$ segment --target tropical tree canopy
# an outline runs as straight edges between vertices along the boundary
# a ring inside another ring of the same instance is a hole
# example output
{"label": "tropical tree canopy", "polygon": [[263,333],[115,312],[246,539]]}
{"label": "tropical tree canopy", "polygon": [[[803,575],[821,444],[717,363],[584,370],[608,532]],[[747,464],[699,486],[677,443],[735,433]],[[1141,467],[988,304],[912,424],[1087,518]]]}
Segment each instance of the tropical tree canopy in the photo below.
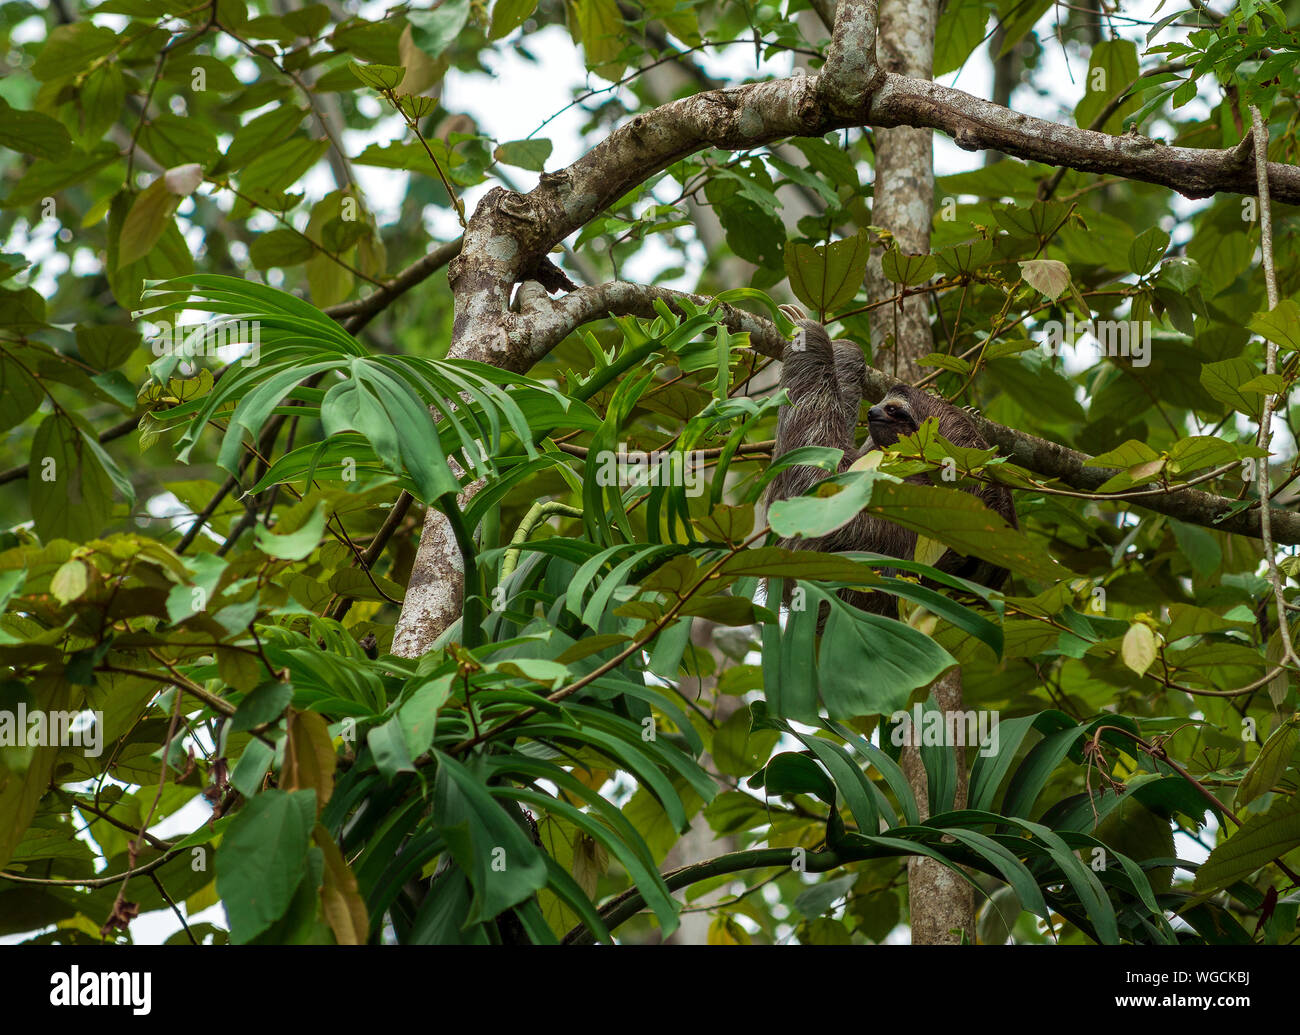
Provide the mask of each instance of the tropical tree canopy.
{"label": "tropical tree canopy", "polygon": [[[0,936],[39,942],[309,943],[886,942],[917,930],[919,865],[939,867],[975,906],[960,939],[988,943],[1292,943],[1300,932],[1298,436],[1300,357],[1300,4],[1072,4],[994,0],[906,2],[623,0],[107,0],[0,3],[0,501]],[[829,443],[773,457],[792,302],[865,352],[867,408],[900,378],[970,410],[988,449],[952,443],[934,422],[849,466]],[[917,534],[912,558],[799,548],[865,512]],[[999,592],[935,567],[947,549],[1008,570]],[[764,505],[770,480],[796,463],[821,471],[807,495]],[[992,483],[1013,489],[1018,528],[960,489]],[[839,595],[854,586],[897,600],[898,618],[859,611]],[[911,25],[925,52],[897,51]]]}

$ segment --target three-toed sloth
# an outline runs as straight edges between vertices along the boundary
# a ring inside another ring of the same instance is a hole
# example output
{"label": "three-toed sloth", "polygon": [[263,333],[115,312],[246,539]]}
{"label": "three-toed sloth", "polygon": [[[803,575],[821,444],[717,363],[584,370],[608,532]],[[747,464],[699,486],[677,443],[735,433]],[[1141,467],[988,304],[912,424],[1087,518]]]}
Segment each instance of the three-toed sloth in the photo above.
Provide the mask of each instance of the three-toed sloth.
{"label": "three-toed sloth", "polygon": [[[988,445],[965,412],[924,391],[905,385],[896,386],[868,412],[869,437],[859,449],[855,441],[855,429],[865,381],[865,364],[861,350],[851,340],[832,341],[820,322],[799,318],[795,338],[785,349],[780,380],[790,402],[780,408],[773,460],[803,446],[827,446],[844,450],[838,471],[846,471],[854,461],[873,448],[887,448],[916,431],[927,418],[937,417],[939,434],[957,447],[987,449]],[[917,533],[863,512],[847,524],[815,539],[782,539],[778,546],[829,552],[863,551],[912,560],[917,540]],[[934,566],[941,571],[997,590],[1004,583],[1007,571],[992,564],[948,549]],[[827,474],[817,468],[799,465],[783,469],[768,486],[767,502],[798,496]],[[987,484],[965,488],[1014,527],[1018,527],[1012,496],[1003,485]],[[844,591],[841,596],[849,603],[878,615],[897,616],[895,596],[877,592]],[[916,474],[906,480],[919,484],[930,484],[926,474]]]}

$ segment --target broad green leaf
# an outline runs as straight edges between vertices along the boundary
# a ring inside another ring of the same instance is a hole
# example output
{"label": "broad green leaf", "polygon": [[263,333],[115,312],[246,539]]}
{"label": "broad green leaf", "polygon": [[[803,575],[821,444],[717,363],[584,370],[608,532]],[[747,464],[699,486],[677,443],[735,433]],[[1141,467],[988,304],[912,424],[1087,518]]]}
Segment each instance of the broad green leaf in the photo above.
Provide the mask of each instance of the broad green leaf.
{"label": "broad green leaf", "polygon": [[50,583],[50,591],[60,603],[65,604],[82,596],[89,585],[88,572],[85,562],[79,559],[71,559],[60,566]]}
{"label": "broad green leaf", "polygon": [[377,90],[394,90],[401,83],[406,71],[404,67],[379,64],[364,64],[354,61],[349,63],[349,67],[358,80],[367,86]]}
{"label": "broad green leaf", "polygon": [[0,97],[0,145],[14,151],[52,160],[61,159],[71,148],[71,138],[63,124],[40,112],[15,109]]}
{"label": "broad green leaf", "polygon": [[283,715],[293,696],[293,684],[274,680],[270,680],[261,684],[248,694],[240,703],[231,719],[229,728],[231,732],[248,731],[265,724],[273,723]]}
{"label": "broad green leaf", "polygon": [[916,286],[928,282],[935,274],[938,264],[934,255],[928,254],[920,255],[906,254],[896,247],[885,252],[882,258],[882,268],[886,277],[893,282],[908,286]]}
{"label": "broad green leaf", "polygon": [[435,822],[462,871],[467,875],[474,889],[469,918],[473,922],[487,920],[528,898],[546,884],[547,870],[539,852],[520,827],[494,799],[489,789],[461,764],[437,751],[438,772],[435,785],[434,812]]}
{"label": "broad green leaf", "polygon": [[1136,236],[1130,245],[1128,257],[1130,271],[1141,276],[1147,274],[1160,260],[1168,249],[1171,239],[1169,234],[1157,227],[1150,227]]}
{"label": "broad green leaf", "polygon": [[506,142],[497,147],[494,153],[496,159],[505,164],[532,171],[540,172],[544,170],[545,164],[552,151],[552,144],[549,139],[541,138]]}
{"label": "broad green leaf", "polygon": [[242,807],[227,830],[217,851],[215,864],[217,887],[230,922],[232,942],[247,943],[284,915],[307,871],[307,854],[317,811],[314,791],[287,792],[271,788],[256,795]]}
{"label": "broad green leaf", "polygon": [[1255,314],[1247,324],[1248,328],[1287,350],[1300,351],[1300,304],[1291,299],[1283,299],[1272,310]]}
{"label": "broad green leaf", "polygon": [[1258,394],[1243,392],[1241,386],[1256,376],[1259,371],[1254,363],[1241,356],[1202,365],[1199,381],[1213,398],[1249,416],[1254,416],[1259,413],[1263,400]]}
{"label": "broad green leaf", "polygon": [[269,556],[285,560],[302,560],[309,556],[318,546],[322,537],[328,515],[324,505],[318,504],[299,529],[293,532],[282,535],[274,534],[259,523],[255,528],[255,540],[259,549]]}
{"label": "broad green leaf", "polygon": [[470,10],[470,0],[445,0],[433,10],[411,10],[406,14],[412,28],[412,36],[416,45],[431,58],[437,58],[457,39],[467,22]]}
{"label": "broad green leaf", "polygon": [[79,429],[59,413],[47,417],[38,427],[32,442],[31,471],[27,480],[30,505],[38,533],[47,541],[58,538],[81,542],[98,536],[108,523],[112,508],[112,479]]}
{"label": "broad green leaf", "polygon": [[[912,691],[929,685],[957,661],[924,633],[897,621],[858,610],[812,587],[811,595],[829,601],[832,610],[822,637],[819,670],[821,697],[831,718],[845,719],[873,715],[888,715],[904,707]],[[870,679],[861,675],[870,672]]]}
{"label": "broad green leaf", "polygon": [[952,0],[943,10],[939,18],[935,32],[933,77],[937,78],[961,67],[966,60],[985,38],[985,25],[988,20],[990,5],[986,0]]}
{"label": "broad green leaf", "polygon": [[118,265],[126,266],[146,256],[159,240],[170,223],[181,199],[169,190],[163,176],[160,176],[135,198],[127,216],[119,239]]}
{"label": "broad green leaf", "polygon": [[0,351],[0,430],[6,430],[24,421],[36,411],[45,395],[39,383],[21,363]]}
{"label": "broad green leaf", "polygon": [[1045,259],[1020,261],[1021,275],[1028,284],[1054,301],[1070,287],[1070,275],[1068,265],[1057,260]]}
{"label": "broad green leaf", "polygon": [[618,59],[624,45],[624,21],[615,0],[565,0],[569,23],[574,42],[582,45],[586,58],[586,67],[609,81],[617,81],[623,73],[624,63]]}
{"label": "broad green leaf", "polygon": [[1282,722],[1264,744],[1255,760],[1239,784],[1234,801],[1235,808],[1241,809],[1262,795],[1271,791],[1289,767],[1297,746],[1300,742],[1300,724],[1294,716]]}
{"label": "broad green leaf", "polygon": [[785,251],[785,269],[792,290],[800,301],[823,316],[849,303],[861,291],[870,245],[864,234],[857,235],[825,245],[812,246],[798,243],[787,244]]}
{"label": "broad green leaf", "polygon": [[492,9],[490,36],[491,40],[498,40],[508,35],[521,25],[537,6],[537,0],[495,0]]}
{"label": "broad green leaf", "polygon": [[1249,818],[1242,826],[1220,842],[1197,871],[1193,887],[1196,892],[1210,892],[1226,887],[1264,867],[1273,859],[1282,856],[1300,846],[1300,799],[1289,797],[1279,801],[1266,813]]}
{"label": "broad green leaf", "polygon": [[93,25],[88,21],[79,21],[71,24],[57,26],[48,34],[36,60],[31,67],[31,74],[38,79],[46,82],[86,70],[96,59],[108,54],[118,45],[121,38],[118,33],[106,27]]}

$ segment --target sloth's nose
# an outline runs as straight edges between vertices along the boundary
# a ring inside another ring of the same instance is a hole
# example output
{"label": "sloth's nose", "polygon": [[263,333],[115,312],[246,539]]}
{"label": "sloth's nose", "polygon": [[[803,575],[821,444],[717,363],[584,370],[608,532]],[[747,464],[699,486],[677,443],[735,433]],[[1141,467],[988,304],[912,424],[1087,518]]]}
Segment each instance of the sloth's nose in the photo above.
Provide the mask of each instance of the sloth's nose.
{"label": "sloth's nose", "polygon": [[878,405],[870,408],[868,412],[868,422],[878,422],[886,420],[886,415],[884,409]]}

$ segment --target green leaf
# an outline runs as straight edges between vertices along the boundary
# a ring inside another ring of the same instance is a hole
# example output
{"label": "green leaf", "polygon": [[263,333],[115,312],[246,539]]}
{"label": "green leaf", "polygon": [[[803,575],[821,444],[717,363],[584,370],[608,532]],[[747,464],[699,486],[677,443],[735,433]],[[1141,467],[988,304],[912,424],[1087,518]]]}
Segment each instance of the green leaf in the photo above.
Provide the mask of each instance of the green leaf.
{"label": "green leaf", "polygon": [[[0,868],[6,867],[36,814],[42,800],[49,790],[57,759],[63,749],[56,745],[34,747],[25,769],[11,768],[8,756],[0,766]],[[72,687],[60,679],[57,686],[50,687],[48,682],[33,692],[33,713],[38,711],[50,714],[67,709]]]}
{"label": "green leaf", "polygon": [[1283,299],[1272,310],[1255,314],[1247,324],[1248,328],[1284,349],[1300,352],[1300,304],[1291,299]]}
{"label": "green leaf", "polygon": [[206,168],[214,164],[219,154],[217,139],[212,129],[202,120],[182,117],[167,113],[152,120],[143,127],[140,136],[140,144],[162,165],[168,168],[189,163],[196,163]]}
{"label": "green leaf", "polygon": [[354,61],[349,63],[349,67],[355,76],[364,84],[376,90],[394,90],[401,82],[405,74],[405,67],[380,64],[363,64]]}
{"label": "green leaf", "polygon": [[39,112],[14,109],[0,96],[0,145],[11,150],[43,158],[57,160],[65,156],[71,147],[71,138],[63,124]]}
{"label": "green leaf", "polygon": [[824,879],[807,888],[798,895],[793,904],[795,909],[808,918],[817,918],[828,912],[836,902],[845,897],[857,881],[857,875],[851,873],[832,878]]}
{"label": "green leaf", "polygon": [[24,366],[4,352],[0,352],[0,430],[6,430],[20,423],[35,412],[46,395],[39,383]]}
{"label": "green leaf", "polygon": [[1157,227],[1151,227],[1136,236],[1130,244],[1128,256],[1129,267],[1132,272],[1141,276],[1149,272],[1163,257],[1169,246],[1171,239],[1169,234]]}
{"label": "green leaf", "polygon": [[866,511],[940,542],[961,554],[981,558],[1029,578],[1052,582],[1068,576],[1068,570],[1059,564],[1038,541],[1013,528],[972,494],[938,486],[879,480],[872,485]]}
{"label": "green leaf", "polygon": [[32,204],[65,188],[88,178],[100,169],[122,158],[118,146],[104,141],[94,146],[90,151],[72,150],[57,161],[49,159],[38,159],[29,167],[16,186],[12,187],[2,203],[4,208],[16,208]]}
{"label": "green leaf", "polygon": [[1069,288],[1071,281],[1069,269],[1066,264],[1057,260],[1045,259],[1019,261],[1022,277],[1032,287],[1054,301]]}
{"label": "green leaf", "polygon": [[433,820],[459,866],[475,888],[469,914],[469,922],[488,920],[510,907],[524,901],[547,883],[547,868],[540,854],[521,828],[493,798],[487,787],[458,762],[440,752],[435,752],[438,764],[434,796]]}
{"label": "green leaf", "polygon": [[1241,386],[1256,376],[1258,372],[1256,365],[1242,355],[1225,360],[1203,364],[1199,379],[1202,385],[1212,397],[1238,411],[1253,417],[1259,413],[1263,402],[1262,397],[1255,393],[1244,393]]}
{"label": "green leaf", "polygon": [[882,268],[885,275],[890,281],[907,286],[916,286],[928,282],[934,275],[938,266],[937,258],[931,254],[916,255],[903,253],[898,247],[887,250],[882,257]]}
{"label": "green leaf", "polygon": [[1002,45],[997,57],[1001,58],[1011,52],[1024,37],[1053,5],[1054,0],[998,0],[997,13],[1001,21],[1004,33]]}
{"label": "green leaf", "polygon": [[989,6],[986,0],[951,0],[940,15],[935,32],[934,46],[933,79],[960,68],[985,37],[984,29],[989,15]]}
{"label": "green leaf", "polygon": [[1155,661],[1158,654],[1156,638],[1152,629],[1143,622],[1134,621],[1123,638],[1121,646],[1121,655],[1125,665],[1139,676],[1143,675]]}
{"label": "green leaf", "polygon": [[793,292],[806,306],[824,315],[849,303],[861,291],[870,245],[865,235],[857,234],[849,238],[826,245],[812,246],[796,243],[788,244],[785,250],[785,269]]}
{"label": "green leaf", "polygon": [[1161,265],[1157,283],[1180,295],[1185,295],[1200,282],[1202,274],[1198,263],[1188,257],[1173,257],[1165,260]]}
{"label": "green leaf", "polygon": [[1191,436],[1174,443],[1168,450],[1170,473],[1184,475],[1203,468],[1215,467],[1236,461],[1239,457],[1238,449],[1233,445],[1213,436]]}
{"label": "green leaf", "polygon": [[30,475],[27,480],[29,499],[38,534],[46,541],[59,538],[80,542],[95,538],[103,531],[111,516],[113,479],[82,432],[66,418],[56,413],[47,417],[38,427],[32,442]]}
{"label": "green leaf", "polygon": [[[1086,92],[1074,110],[1076,125],[1083,129],[1092,128],[1094,123],[1108,105],[1122,96],[1139,80],[1139,66],[1136,45],[1132,40],[1103,40],[1093,45],[1086,81]],[[1130,95],[1123,100],[1097,129],[1106,132],[1117,132],[1123,125],[1125,120],[1140,104],[1138,97]]]}
{"label": "green leaf", "polygon": [[763,771],[763,785],[769,794],[793,795],[798,794],[812,794],[833,806],[836,800],[835,788],[823,770],[807,755],[790,752],[783,752],[773,757]]}
{"label": "green leaf", "polygon": [[263,683],[250,692],[240,703],[230,721],[230,732],[248,731],[265,724],[273,723],[281,717],[292,701],[293,693],[293,684],[274,680]]}
{"label": "green leaf", "polygon": [[126,266],[146,256],[162,236],[169,225],[181,199],[168,190],[163,176],[160,176],[135,198],[123,225],[118,245],[118,266]]}
{"label": "green leaf", "polygon": [[60,603],[65,604],[82,596],[89,586],[88,571],[84,562],[79,559],[70,559],[58,568],[50,584],[50,591]]}
{"label": "green leaf", "polygon": [[248,743],[231,773],[230,782],[233,787],[247,798],[254,799],[261,789],[263,780],[275,757],[275,749],[261,740],[252,739]]}
{"label": "green leaf", "polygon": [[989,261],[992,255],[993,245],[992,240],[976,240],[942,248],[936,255],[937,264],[949,277],[972,276],[978,269]]}
{"label": "green leaf", "polygon": [[319,546],[328,515],[325,505],[318,503],[299,529],[284,535],[274,534],[261,524],[255,527],[255,539],[258,549],[270,556],[285,560],[304,560]]}
{"label": "green leaf", "polygon": [[84,359],[98,370],[105,371],[113,369],[127,360],[135,350],[141,346],[140,334],[130,327],[115,325],[97,326],[79,326],[76,330],[77,347]]}
{"label": "green leaf", "polygon": [[566,7],[569,13],[569,23],[575,43],[581,43],[585,54],[587,68],[613,83],[621,77],[625,65],[618,58],[624,46],[625,25],[616,0],[566,0]]}
{"label": "green leaf", "polygon": [[279,142],[292,135],[307,114],[306,110],[290,104],[281,104],[251,120],[235,131],[234,138],[223,159],[223,168],[237,170],[266,149],[274,142]]}
{"label": "green leaf", "polygon": [[121,37],[111,29],[94,25],[88,21],[81,21],[71,24],[58,26],[49,33],[30,72],[37,79],[48,82],[87,69],[94,60],[108,54],[117,46]]}
{"label": "green leaf", "polygon": [[287,267],[308,261],[316,254],[315,247],[301,234],[288,228],[282,227],[260,235],[250,245],[250,256],[255,267],[262,270],[274,267]]}
{"label": "green leaf", "polygon": [[490,39],[497,40],[506,36],[520,26],[536,8],[538,0],[497,0],[493,6],[490,33]]}
{"label": "green leaf", "polygon": [[1259,754],[1239,784],[1233,804],[1238,811],[1260,796],[1271,791],[1288,769],[1300,739],[1300,721],[1294,716],[1281,724],[1266,741]]}
{"label": "green leaf", "polygon": [[505,164],[532,171],[540,172],[544,170],[546,160],[550,157],[552,150],[552,143],[548,138],[510,141],[502,144],[493,152],[496,160]]}
{"label": "green leaf", "polygon": [[[830,602],[831,611],[823,636],[818,668],[822,700],[830,717],[843,719],[874,715],[887,715],[904,708],[912,691],[929,685],[957,661],[927,635],[900,622],[853,608],[836,597],[810,586],[810,595]],[[861,678],[864,672],[871,672],[871,678]]]}
{"label": "green leaf", "polygon": [[407,12],[407,18],[412,28],[412,38],[417,47],[431,58],[437,58],[457,39],[467,22],[470,9],[470,0],[445,0],[433,10],[412,10]]}
{"label": "green leaf", "polygon": [[1218,844],[1197,872],[1193,886],[1196,892],[1211,892],[1226,887],[1258,870],[1275,858],[1280,857],[1300,846],[1300,798],[1289,797],[1281,800],[1266,813],[1252,817],[1230,836]]}
{"label": "green leaf", "polygon": [[852,520],[872,498],[876,481],[889,477],[875,471],[851,472],[840,491],[834,495],[817,497],[809,496],[776,501],[769,507],[768,520],[775,533],[784,537],[802,536],[808,538],[824,535]]}
{"label": "green leaf", "polygon": [[286,792],[272,789],[256,795],[236,814],[217,851],[215,864],[217,888],[230,922],[232,941],[245,944],[285,914],[307,870],[307,854],[316,815],[315,791]]}
{"label": "green leaf", "polygon": [[394,716],[382,725],[374,727],[367,732],[367,744],[373,754],[378,771],[386,780],[391,781],[401,772],[416,772],[411,756],[405,732],[399,716]]}

